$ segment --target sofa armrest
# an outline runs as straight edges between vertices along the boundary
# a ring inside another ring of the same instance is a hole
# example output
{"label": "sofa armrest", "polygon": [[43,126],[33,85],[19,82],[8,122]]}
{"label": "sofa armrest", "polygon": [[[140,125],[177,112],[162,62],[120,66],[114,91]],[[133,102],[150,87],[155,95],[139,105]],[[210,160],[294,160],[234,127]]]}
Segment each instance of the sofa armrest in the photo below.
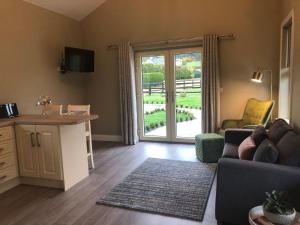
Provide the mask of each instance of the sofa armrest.
{"label": "sofa armrest", "polygon": [[251,129],[227,129],[225,132],[225,143],[236,144],[234,145],[239,145],[248,137],[252,134],[253,130]]}
{"label": "sofa armrest", "polygon": [[273,190],[283,191],[287,191],[296,210],[300,211],[300,168],[296,167],[290,167],[276,164],[272,164],[250,161],[244,161],[236,159],[220,159],[218,166],[216,202],[216,217],[218,221],[236,224],[247,224],[249,210],[254,207],[262,204],[265,199],[265,192],[269,192]]}

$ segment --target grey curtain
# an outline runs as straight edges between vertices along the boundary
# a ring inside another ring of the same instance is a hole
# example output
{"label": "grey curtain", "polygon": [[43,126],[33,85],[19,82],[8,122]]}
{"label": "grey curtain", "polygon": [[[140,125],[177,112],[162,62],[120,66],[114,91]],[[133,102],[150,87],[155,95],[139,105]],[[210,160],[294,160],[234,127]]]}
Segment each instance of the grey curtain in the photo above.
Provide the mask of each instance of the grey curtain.
{"label": "grey curtain", "polygon": [[219,94],[220,86],[219,64],[218,43],[218,36],[214,34],[212,35],[205,35],[203,42],[203,64],[202,87],[202,133],[210,133],[218,131],[220,121],[219,116],[220,112],[220,92]]}
{"label": "grey curtain", "polygon": [[134,53],[130,43],[127,43],[119,45],[119,72],[120,90],[121,112],[121,125],[123,141],[124,145],[132,145],[136,144],[138,140],[137,129],[137,117],[136,96],[134,66]]}

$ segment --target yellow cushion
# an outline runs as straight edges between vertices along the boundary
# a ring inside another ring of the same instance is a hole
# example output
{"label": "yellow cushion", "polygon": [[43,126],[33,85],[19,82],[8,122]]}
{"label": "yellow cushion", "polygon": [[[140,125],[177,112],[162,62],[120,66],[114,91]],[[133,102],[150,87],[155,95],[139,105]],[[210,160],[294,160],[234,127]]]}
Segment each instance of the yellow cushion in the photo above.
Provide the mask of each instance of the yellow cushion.
{"label": "yellow cushion", "polygon": [[270,107],[272,107],[273,102],[271,101],[261,101],[251,98],[253,99],[249,99],[246,106],[243,118],[243,122],[248,125],[254,125],[263,124],[268,113],[270,109]]}

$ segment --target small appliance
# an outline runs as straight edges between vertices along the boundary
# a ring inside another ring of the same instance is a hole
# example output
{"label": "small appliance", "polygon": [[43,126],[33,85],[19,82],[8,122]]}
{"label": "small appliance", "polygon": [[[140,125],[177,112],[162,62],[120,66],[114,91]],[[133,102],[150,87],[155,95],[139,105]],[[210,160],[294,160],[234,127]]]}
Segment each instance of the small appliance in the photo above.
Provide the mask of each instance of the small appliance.
{"label": "small appliance", "polygon": [[17,104],[15,103],[9,103],[5,104],[1,104],[0,107],[0,118],[11,118],[19,116],[18,107],[17,109]]}

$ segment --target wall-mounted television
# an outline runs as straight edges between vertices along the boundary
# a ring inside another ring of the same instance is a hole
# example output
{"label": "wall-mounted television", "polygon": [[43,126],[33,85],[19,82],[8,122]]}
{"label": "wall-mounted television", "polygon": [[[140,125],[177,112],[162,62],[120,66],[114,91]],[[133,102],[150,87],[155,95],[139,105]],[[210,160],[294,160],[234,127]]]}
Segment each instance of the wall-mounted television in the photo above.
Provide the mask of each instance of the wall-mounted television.
{"label": "wall-mounted television", "polygon": [[65,47],[65,71],[80,72],[94,72],[94,55],[95,55],[94,51],[90,50],[74,48],[69,47]]}

